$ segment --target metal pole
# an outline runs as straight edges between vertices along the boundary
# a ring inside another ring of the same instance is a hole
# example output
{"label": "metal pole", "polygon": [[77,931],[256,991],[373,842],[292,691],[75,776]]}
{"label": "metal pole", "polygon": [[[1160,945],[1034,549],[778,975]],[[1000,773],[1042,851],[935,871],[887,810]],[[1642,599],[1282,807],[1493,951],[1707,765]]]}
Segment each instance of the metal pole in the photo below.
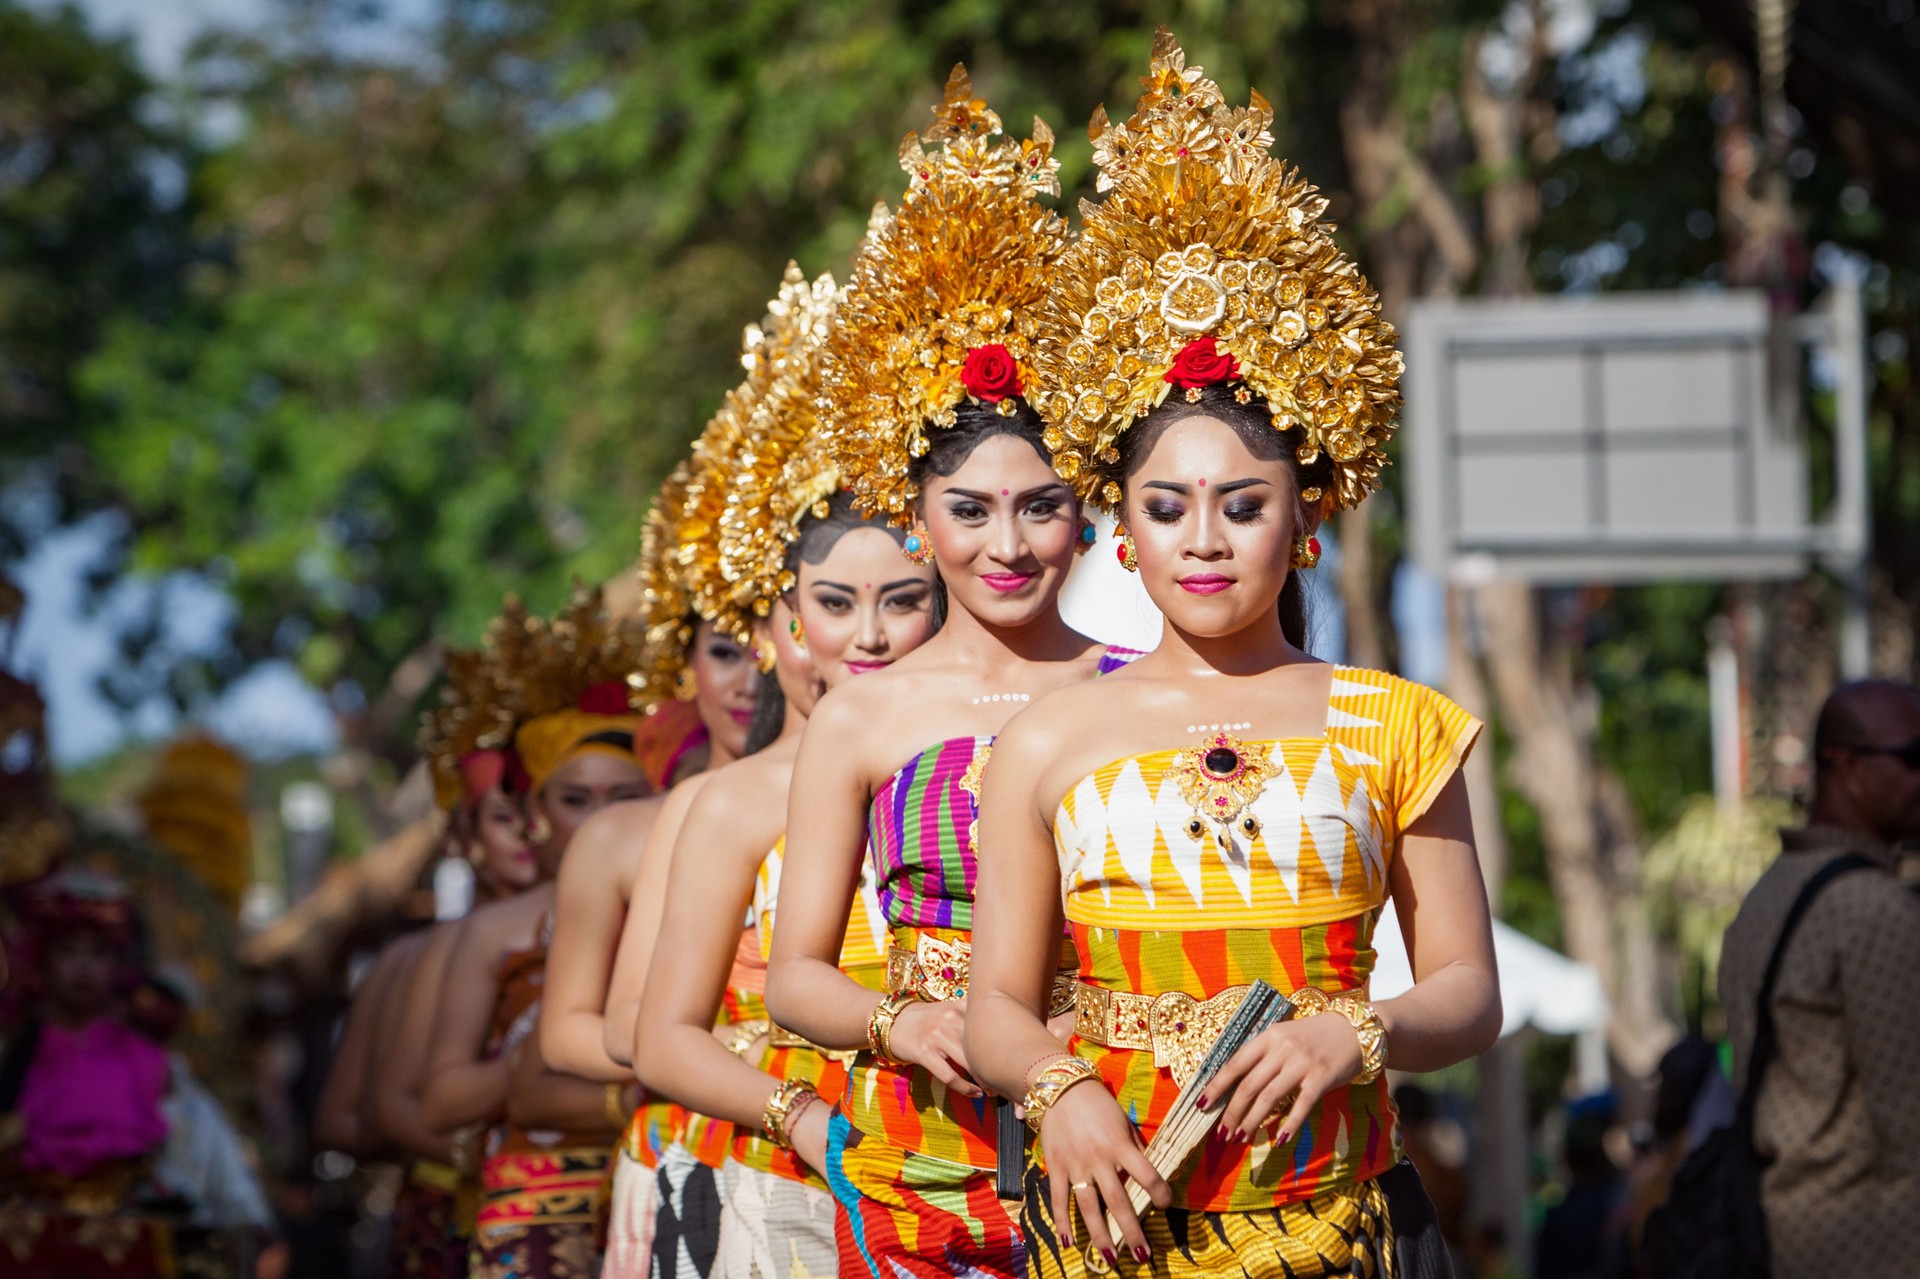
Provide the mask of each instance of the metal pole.
{"label": "metal pole", "polygon": [[1835,368],[1835,446],[1836,492],[1833,523],[1835,538],[1829,565],[1841,582],[1845,596],[1839,651],[1839,670],[1844,679],[1863,679],[1871,673],[1869,572],[1871,543],[1871,516],[1868,471],[1868,367],[1866,358],[1864,309],[1858,280],[1843,274],[1829,289],[1830,331]]}
{"label": "metal pole", "polygon": [[1743,801],[1744,773],[1738,656],[1733,641],[1733,625],[1726,617],[1715,617],[1707,626],[1708,653],[1706,662],[1710,704],[1710,742],[1714,791],[1721,813],[1728,818],[1736,817]]}

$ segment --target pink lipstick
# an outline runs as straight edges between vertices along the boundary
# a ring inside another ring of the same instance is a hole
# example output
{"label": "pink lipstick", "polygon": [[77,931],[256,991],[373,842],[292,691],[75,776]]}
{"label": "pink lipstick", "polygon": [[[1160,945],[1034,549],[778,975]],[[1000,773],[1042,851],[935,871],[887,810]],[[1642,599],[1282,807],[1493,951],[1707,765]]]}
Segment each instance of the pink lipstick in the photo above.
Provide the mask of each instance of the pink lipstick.
{"label": "pink lipstick", "polygon": [[1195,574],[1178,580],[1179,585],[1188,592],[1203,595],[1212,595],[1223,591],[1235,584],[1231,578],[1216,574]]}
{"label": "pink lipstick", "polygon": [[1034,574],[1024,573],[1000,572],[981,575],[981,580],[997,591],[1004,593],[1011,593],[1020,590],[1033,580]]}
{"label": "pink lipstick", "polygon": [[880,670],[890,665],[890,661],[878,661],[863,660],[859,661],[848,661],[843,664],[852,675],[860,675]]}

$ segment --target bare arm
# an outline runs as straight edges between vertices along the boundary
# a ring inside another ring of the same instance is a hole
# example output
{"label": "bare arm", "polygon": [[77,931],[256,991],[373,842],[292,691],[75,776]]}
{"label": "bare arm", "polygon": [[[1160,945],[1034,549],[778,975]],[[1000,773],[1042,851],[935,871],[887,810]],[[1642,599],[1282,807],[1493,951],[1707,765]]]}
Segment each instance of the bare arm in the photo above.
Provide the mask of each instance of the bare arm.
{"label": "bare arm", "polygon": [[[780,916],[770,955],[767,996],[769,1014],[777,1023],[833,1050],[867,1046],[867,1023],[881,999],[839,970],[838,962],[866,848],[869,788],[849,753],[869,722],[865,708],[843,688],[822,699],[808,723],[795,768],[790,794]],[[981,1092],[968,1071],[962,1041],[965,1010],[962,1001],[909,1003],[894,1022],[890,1046],[896,1058],[924,1067],[948,1087],[967,1097]]]}
{"label": "bare arm", "polygon": [[631,1082],[596,1082],[553,1070],[543,1059],[537,1041],[529,1037],[508,1059],[509,1078],[506,1111],[509,1121],[524,1129],[544,1129],[574,1132],[613,1132],[624,1126],[625,1117],[631,1113],[633,1094],[638,1090]]}
{"label": "bare arm", "polygon": [[690,807],[709,776],[703,773],[676,786],[668,795],[642,846],[636,851],[631,891],[604,1005],[603,1048],[610,1060],[630,1068],[639,1005],[661,920],[674,842]]}
{"label": "bare arm", "polygon": [[600,1083],[629,1081],[632,1073],[607,1054],[605,1014],[612,972],[631,888],[630,870],[636,841],[644,841],[666,799],[659,797],[614,805],[593,816],[573,835],[556,883],[554,931],[547,961],[539,1022],[539,1055],[553,1071]]}
{"label": "bare arm", "polygon": [[504,1114],[509,1073],[505,1061],[483,1056],[499,992],[498,982],[503,955],[515,944],[524,944],[538,913],[552,898],[537,888],[519,897],[482,910],[465,921],[450,961],[434,1026],[427,1082],[423,1098],[423,1115],[430,1128],[447,1132],[469,1123]]}
{"label": "bare arm", "polygon": [[[730,777],[723,774],[707,785],[677,838],[666,896],[667,906],[641,1004],[635,1046],[635,1069],[646,1086],[700,1112],[758,1128],[777,1081],[727,1050],[712,1033],[740,937],[740,919],[752,896],[754,879],[767,850],[777,840],[782,808],[768,821],[743,820],[742,781],[766,770],[757,769]],[[827,1107],[814,1104],[790,1125],[802,1155],[817,1166],[825,1148]]]}
{"label": "bare arm", "polygon": [[345,1024],[316,1108],[315,1139],[322,1146],[365,1158],[380,1147],[378,1128],[373,1122],[371,1098],[373,1051],[377,1037],[381,1002],[420,948],[421,938],[416,934],[395,941],[380,953],[351,997]]}
{"label": "bare arm", "polygon": [[423,1106],[433,1025],[447,968],[459,936],[459,924],[438,925],[429,935],[416,958],[389,990],[379,1012],[378,1055],[380,1065],[372,1072],[372,1121],[385,1141],[417,1157],[444,1162],[450,1157],[449,1131],[435,1131],[424,1119]]}

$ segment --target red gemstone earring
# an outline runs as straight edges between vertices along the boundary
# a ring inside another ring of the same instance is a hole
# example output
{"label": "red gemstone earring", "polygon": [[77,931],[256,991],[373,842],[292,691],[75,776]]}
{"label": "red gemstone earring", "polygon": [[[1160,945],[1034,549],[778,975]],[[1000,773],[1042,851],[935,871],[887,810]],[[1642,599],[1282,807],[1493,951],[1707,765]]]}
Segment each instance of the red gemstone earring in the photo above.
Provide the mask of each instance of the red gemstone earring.
{"label": "red gemstone earring", "polygon": [[1128,572],[1138,572],[1137,553],[1129,533],[1124,526],[1116,526],[1118,563]]}
{"label": "red gemstone earring", "polygon": [[1321,557],[1321,546],[1316,536],[1301,534],[1295,538],[1292,550],[1291,563],[1292,567],[1303,569],[1312,569],[1317,565]]}

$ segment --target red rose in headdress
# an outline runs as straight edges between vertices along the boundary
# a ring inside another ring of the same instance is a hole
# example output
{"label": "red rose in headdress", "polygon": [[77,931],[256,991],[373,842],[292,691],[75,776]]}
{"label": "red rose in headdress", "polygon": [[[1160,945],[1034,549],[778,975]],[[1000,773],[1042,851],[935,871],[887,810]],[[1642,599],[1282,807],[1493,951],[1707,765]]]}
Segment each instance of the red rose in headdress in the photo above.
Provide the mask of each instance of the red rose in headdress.
{"label": "red rose in headdress", "polygon": [[603,681],[590,685],[581,695],[576,706],[579,710],[589,714],[609,716],[625,716],[634,714],[629,704],[627,685],[616,681]]}
{"label": "red rose in headdress", "polygon": [[1000,344],[988,344],[970,349],[963,367],[961,377],[963,386],[968,394],[983,401],[995,402],[1024,393],[1017,363],[1006,347]]}
{"label": "red rose in headdress", "polygon": [[1179,353],[1164,379],[1178,388],[1194,388],[1220,384],[1238,378],[1240,374],[1238,361],[1229,353],[1221,351],[1213,337],[1205,336],[1190,341]]}

